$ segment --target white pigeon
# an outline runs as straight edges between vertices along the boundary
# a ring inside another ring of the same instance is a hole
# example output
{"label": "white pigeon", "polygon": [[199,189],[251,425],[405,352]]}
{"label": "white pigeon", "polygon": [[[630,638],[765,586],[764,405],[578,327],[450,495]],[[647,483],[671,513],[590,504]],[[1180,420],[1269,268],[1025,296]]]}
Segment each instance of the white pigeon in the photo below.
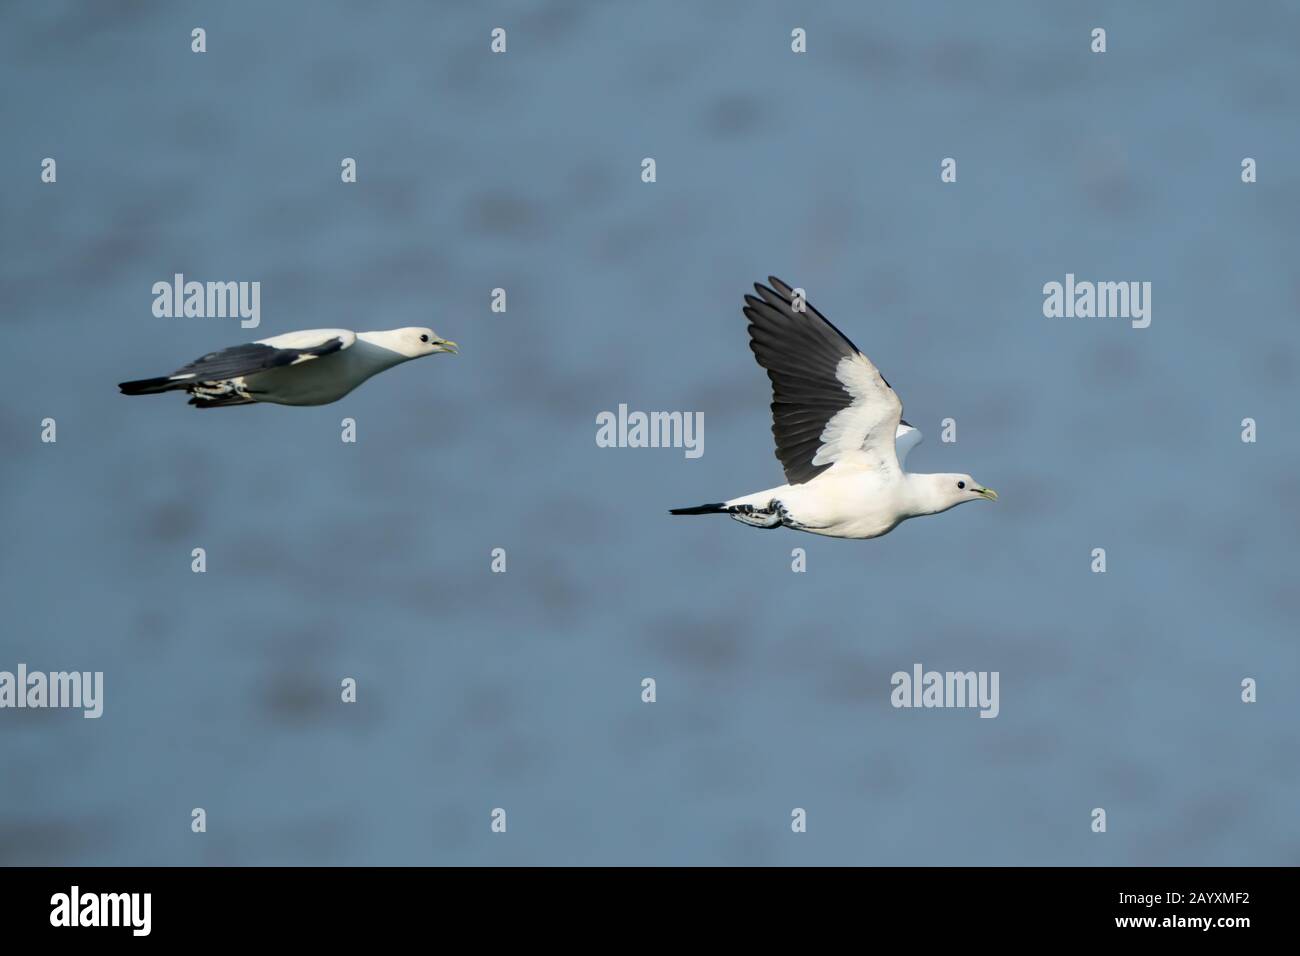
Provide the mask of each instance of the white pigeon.
{"label": "white pigeon", "polygon": [[903,471],[905,455],[921,441],[921,432],[901,419],[902,402],[874,365],[848,338],[782,281],[769,276],[772,289],[755,283],[758,296],[745,295],[751,349],[773,384],[773,432],[788,484],[722,502],[670,511],[674,514],[726,514],[748,525],[764,528],[784,527],[832,537],[864,539],[883,536],[907,518],[940,513],[966,501],[997,499],[996,493],[965,474],[914,474]]}
{"label": "white pigeon", "polygon": [[455,343],[441,338],[429,328],[401,328],[392,330],[356,333],[345,329],[320,329],[292,332],[210,353],[188,364],[169,376],[120,383],[122,394],[137,395],[182,390],[190,394],[189,404],[204,408],[263,403],[303,406],[328,404],[343,397],[372,376],[407,361],[427,355],[458,351]]}

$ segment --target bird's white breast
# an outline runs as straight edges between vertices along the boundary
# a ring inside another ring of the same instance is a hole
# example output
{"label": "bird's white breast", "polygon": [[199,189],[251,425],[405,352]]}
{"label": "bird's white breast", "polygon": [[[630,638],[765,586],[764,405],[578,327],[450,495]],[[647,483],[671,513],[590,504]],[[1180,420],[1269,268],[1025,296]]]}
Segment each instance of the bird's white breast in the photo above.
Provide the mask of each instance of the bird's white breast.
{"label": "bird's white breast", "polygon": [[904,491],[899,475],[868,469],[856,469],[834,466],[803,485],[790,486],[783,498],[794,516],[810,530],[835,536],[859,538],[874,537],[888,532],[907,516],[901,501]]}

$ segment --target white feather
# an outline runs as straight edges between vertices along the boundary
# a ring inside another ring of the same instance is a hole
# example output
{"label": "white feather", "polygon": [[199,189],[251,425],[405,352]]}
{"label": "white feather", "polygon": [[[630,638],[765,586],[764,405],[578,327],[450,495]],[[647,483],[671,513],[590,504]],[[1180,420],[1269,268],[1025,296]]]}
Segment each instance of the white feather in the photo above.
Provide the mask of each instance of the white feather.
{"label": "white feather", "polygon": [[859,352],[841,359],[836,368],[836,377],[853,398],[852,404],[838,412],[828,421],[820,437],[822,443],[812,461],[815,466],[838,463],[895,472],[900,470],[894,444],[902,409],[901,401],[866,356]]}

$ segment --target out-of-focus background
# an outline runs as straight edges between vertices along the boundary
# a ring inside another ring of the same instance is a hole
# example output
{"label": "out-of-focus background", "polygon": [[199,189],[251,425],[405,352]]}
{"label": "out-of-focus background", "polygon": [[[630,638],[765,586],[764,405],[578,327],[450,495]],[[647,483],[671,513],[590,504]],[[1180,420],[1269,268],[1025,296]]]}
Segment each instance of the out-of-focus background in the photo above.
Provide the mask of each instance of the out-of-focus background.
{"label": "out-of-focus background", "polygon": [[[0,34],[2,404],[0,669],[104,671],[105,714],[0,710],[0,862],[11,864],[1295,864],[1300,858],[1296,548],[1300,465],[1297,431],[1298,11],[1290,4],[653,3],[27,3],[7,5]],[[877,362],[928,439],[908,460],[914,471],[968,471],[1003,495],[867,542],[836,541],[665,512],[781,483],[769,436],[768,382],[748,351],[740,297],[770,272],[797,286]],[[192,410],[180,396],[121,398],[115,382],[159,374],[212,349],[299,328],[428,325],[461,344],[463,354],[403,365],[330,407]],[[1000,671],[1001,715],[892,709],[889,676],[918,662],[931,669]],[[189,279],[262,281],[262,323],[153,317],[151,285],[179,271]],[[706,454],[596,447],[596,414],[618,407],[704,412]],[[1153,283],[1151,328],[1112,319],[1045,319],[1041,286],[1065,277]],[[939,183],[942,158],[958,159],[958,183]],[[509,31],[506,55],[488,52],[495,26]],[[357,184],[340,183],[342,157],[358,160]],[[1243,678],[1259,680],[1259,703],[1240,702]],[[40,183],[42,158],[57,159],[58,184]],[[1259,183],[1240,182],[1242,158],[1258,160]],[[342,678],[359,681],[358,703],[339,701]],[[508,289],[508,312],[488,310],[493,287]],[[358,443],[340,442],[341,418],[358,421]],[[944,417],[957,419],[958,443],[938,441]],[[1108,833],[1090,832],[1092,808],[1108,810]],[[191,28],[206,28],[208,53],[191,53]],[[1241,443],[1242,418],[1258,420],[1258,443]],[[490,573],[491,549],[506,548],[508,572]],[[808,833],[791,833],[792,808],[808,810]],[[494,807],[507,809],[508,833],[489,832]],[[792,28],[807,29],[807,54],[790,52]],[[193,807],[207,810],[208,833],[190,833]],[[642,678],[657,679],[658,703],[640,701]],[[57,419],[57,444],[40,443],[44,417]],[[191,573],[192,548],[207,549],[208,572]],[[1107,29],[1108,53],[1089,52],[1096,26]],[[1095,547],[1107,549],[1107,574],[1089,572]],[[658,182],[641,183],[642,158],[656,158]],[[807,549],[807,573],[791,573],[792,548]]]}

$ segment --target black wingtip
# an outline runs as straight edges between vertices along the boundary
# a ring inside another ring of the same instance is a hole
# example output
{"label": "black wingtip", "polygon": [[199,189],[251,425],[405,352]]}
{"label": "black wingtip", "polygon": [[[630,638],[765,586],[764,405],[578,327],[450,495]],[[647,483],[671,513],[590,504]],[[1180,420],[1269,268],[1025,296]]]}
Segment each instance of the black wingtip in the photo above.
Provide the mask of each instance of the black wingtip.
{"label": "black wingtip", "polygon": [[[795,300],[795,289],[775,276],[768,276],[769,287],[759,283],[754,283],[754,288],[758,295],[757,303],[772,306],[778,306],[793,307]],[[746,295],[746,301],[753,300],[754,296]]]}
{"label": "black wingtip", "polygon": [[788,302],[792,302],[794,297],[794,291],[795,287],[776,276],[769,275],[768,280],[769,286],[768,291],[774,293],[782,299]]}

